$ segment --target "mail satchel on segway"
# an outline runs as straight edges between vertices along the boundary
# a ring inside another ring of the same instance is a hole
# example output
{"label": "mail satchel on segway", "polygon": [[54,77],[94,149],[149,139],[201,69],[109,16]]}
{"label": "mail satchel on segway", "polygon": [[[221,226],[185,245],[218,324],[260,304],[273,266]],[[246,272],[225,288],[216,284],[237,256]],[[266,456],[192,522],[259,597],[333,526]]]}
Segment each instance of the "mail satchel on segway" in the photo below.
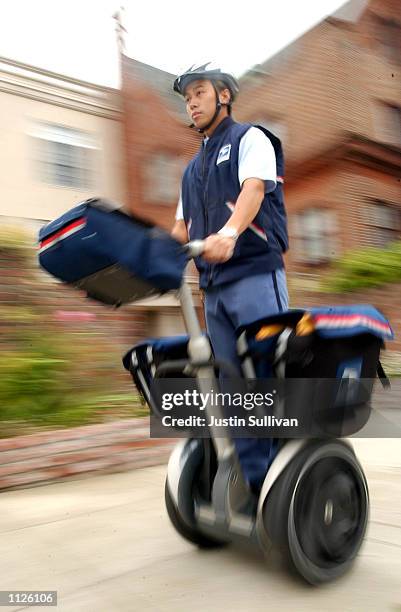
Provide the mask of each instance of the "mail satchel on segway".
{"label": "mail satchel on segway", "polygon": [[[172,524],[180,535],[199,547],[210,548],[236,541],[245,541],[266,551],[273,545],[281,549],[290,562],[307,581],[313,584],[328,582],[347,572],[354,561],[362,543],[368,521],[369,499],[366,478],[350,442],[339,438],[363,427],[369,417],[369,401],[376,372],[384,380],[379,358],[384,341],[392,338],[391,328],[382,314],[369,305],[292,311],[252,323],[236,331],[244,381],[270,377],[307,381],[327,378],[336,390],[335,401],[325,386],[313,388],[307,383],[297,394],[315,408],[321,433],[320,438],[277,439],[275,456],[266,474],[260,491],[251,490],[245,478],[230,434],[217,436],[212,429],[209,438],[190,437],[179,442],[169,460],[165,489],[166,508]],[[209,340],[200,327],[190,289],[183,278],[187,260],[202,253],[201,241],[182,246],[163,231],[126,214],[120,208],[100,200],[93,199],[82,203],[40,231],[39,259],[42,266],[57,278],[86,292],[89,297],[105,304],[117,306],[168,291],[177,291],[188,336],[146,340],[133,347],[124,357],[124,366],[132,375],[135,384],[154,414],[160,413],[160,406],[152,391],[152,381],[160,377],[192,377],[204,394],[218,388],[218,371],[231,366],[214,360]],[[221,417],[220,405],[206,405],[207,417]],[[297,393],[288,396],[288,410],[296,409]],[[364,380],[372,381],[372,385],[363,385]]]}

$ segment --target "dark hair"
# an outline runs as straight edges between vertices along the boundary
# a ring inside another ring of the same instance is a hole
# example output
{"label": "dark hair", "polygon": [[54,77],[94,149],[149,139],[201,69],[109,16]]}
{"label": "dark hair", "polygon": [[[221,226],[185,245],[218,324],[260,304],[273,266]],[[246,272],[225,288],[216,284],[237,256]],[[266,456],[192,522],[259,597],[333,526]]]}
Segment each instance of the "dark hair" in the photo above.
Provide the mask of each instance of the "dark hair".
{"label": "dark hair", "polygon": [[231,100],[231,94],[232,96],[230,89],[226,83],[224,81],[220,80],[213,81],[213,82],[218,92],[221,93],[223,90],[228,89],[230,93],[230,102]]}
{"label": "dark hair", "polygon": [[232,99],[232,94],[230,89],[226,83],[222,80],[215,80],[217,81],[213,81],[213,83],[218,93],[221,93],[222,91],[227,89],[230,93],[230,101],[227,107],[228,113],[230,115],[231,115],[232,107],[231,109],[232,102],[231,97]]}

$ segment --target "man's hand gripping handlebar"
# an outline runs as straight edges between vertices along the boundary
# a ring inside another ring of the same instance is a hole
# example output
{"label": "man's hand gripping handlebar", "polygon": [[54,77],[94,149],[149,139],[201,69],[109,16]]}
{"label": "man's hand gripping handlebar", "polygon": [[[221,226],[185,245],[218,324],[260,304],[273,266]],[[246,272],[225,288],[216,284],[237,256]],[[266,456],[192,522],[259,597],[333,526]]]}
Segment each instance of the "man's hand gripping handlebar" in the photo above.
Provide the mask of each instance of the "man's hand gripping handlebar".
{"label": "man's hand gripping handlebar", "polygon": [[196,257],[202,255],[205,261],[211,264],[220,263],[224,263],[230,259],[233,255],[236,242],[234,238],[218,234],[212,234],[203,240],[197,240],[187,243],[185,246],[191,257]]}

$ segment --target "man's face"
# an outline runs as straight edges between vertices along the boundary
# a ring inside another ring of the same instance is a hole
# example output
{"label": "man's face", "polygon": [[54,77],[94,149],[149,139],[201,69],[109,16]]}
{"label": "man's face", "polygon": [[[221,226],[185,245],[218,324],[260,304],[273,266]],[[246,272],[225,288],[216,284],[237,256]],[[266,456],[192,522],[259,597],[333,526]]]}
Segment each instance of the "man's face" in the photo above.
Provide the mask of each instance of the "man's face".
{"label": "man's face", "polygon": [[[205,80],[198,80],[192,82],[186,87],[184,95],[187,112],[197,129],[201,129],[209,123],[213,116],[216,110],[216,93],[211,81]],[[221,102],[229,102],[229,90],[225,90],[218,95]]]}

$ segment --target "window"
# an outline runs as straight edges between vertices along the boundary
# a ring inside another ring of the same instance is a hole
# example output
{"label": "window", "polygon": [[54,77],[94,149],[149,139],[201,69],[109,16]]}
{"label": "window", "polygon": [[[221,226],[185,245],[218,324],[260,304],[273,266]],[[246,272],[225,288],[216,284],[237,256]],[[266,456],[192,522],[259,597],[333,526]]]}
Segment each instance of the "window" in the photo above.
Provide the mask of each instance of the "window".
{"label": "window", "polygon": [[399,23],[394,20],[381,18],[383,17],[376,17],[375,31],[375,35],[378,47],[382,55],[388,60],[393,63],[400,63],[401,59],[401,28]]}
{"label": "window", "polygon": [[292,236],[294,247],[294,252],[296,260],[300,262],[318,264],[325,263],[337,256],[338,247],[337,242],[337,221],[335,212],[330,210],[324,209],[312,208],[292,216]]}
{"label": "window", "polygon": [[382,102],[378,102],[375,106],[374,112],[375,130],[377,137],[380,141],[386,142],[397,146],[401,146],[401,111],[400,107]]}
{"label": "window", "polygon": [[89,189],[93,183],[94,143],[92,137],[84,132],[54,124],[38,124],[33,128],[31,135],[34,139],[34,152],[40,179],[49,184],[83,190]]}
{"label": "window", "polygon": [[170,205],[168,204],[177,203],[179,197],[180,181],[183,168],[183,164],[181,159],[174,155],[161,153],[152,156],[145,167],[145,200]]}
{"label": "window", "polygon": [[371,204],[367,211],[367,222],[371,229],[370,234],[370,245],[381,248],[386,246],[391,242],[400,238],[401,222],[401,210],[395,206],[392,205],[385,202],[378,201]]}

